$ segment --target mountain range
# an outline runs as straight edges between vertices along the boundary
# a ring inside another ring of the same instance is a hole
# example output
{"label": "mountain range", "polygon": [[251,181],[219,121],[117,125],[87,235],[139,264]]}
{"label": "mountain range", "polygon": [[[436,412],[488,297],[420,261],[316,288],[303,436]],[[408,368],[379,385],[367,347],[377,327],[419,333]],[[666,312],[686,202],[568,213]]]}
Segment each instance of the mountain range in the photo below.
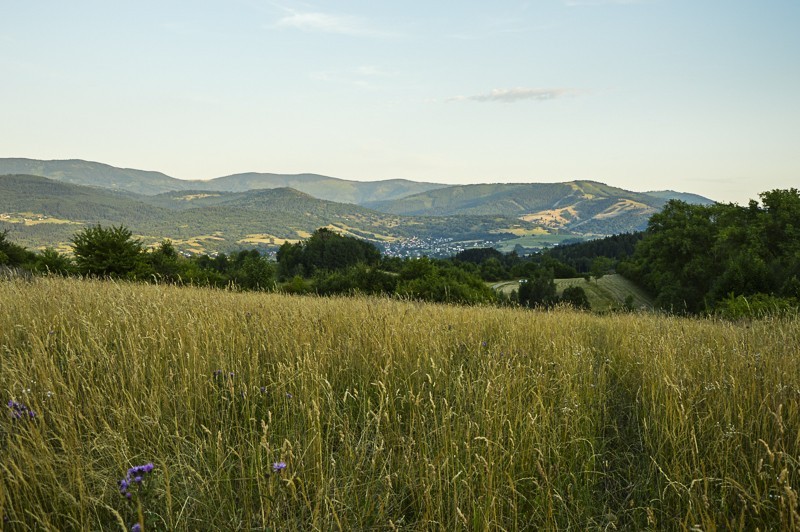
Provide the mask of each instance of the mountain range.
{"label": "mountain range", "polygon": [[18,158],[0,158],[0,175],[13,174],[35,175],[73,184],[101,187],[143,195],[154,195],[175,191],[216,191],[239,192],[261,189],[292,188],[318,198],[336,202],[360,204],[373,199],[391,200],[413,194],[447,186],[442,184],[426,183],[400,179],[364,182],[347,180],[314,174],[299,174],[247,173],[235,174],[208,180],[181,180],[159,172],[118,168],[101,163],[79,160],[60,160],[48,161]]}
{"label": "mountain range", "polygon": [[149,245],[169,237],[179,248],[195,252],[226,251],[246,247],[274,248],[284,241],[302,239],[321,226],[387,245],[422,239],[451,242],[451,247],[492,244],[501,249],[533,249],[564,240],[599,236],[642,229],[651,215],[673,198],[696,203],[712,203],[709,199],[686,193],[667,191],[637,193],[591,181],[556,183],[449,185],[401,180],[359,182],[312,174],[287,175],[259,173],[236,174],[205,181],[176,179],[159,172],[125,169],[83,160],[49,161],[0,158],[0,230],[11,229],[13,238],[30,247],[51,246],[67,250],[70,238],[85,224],[125,224]]}

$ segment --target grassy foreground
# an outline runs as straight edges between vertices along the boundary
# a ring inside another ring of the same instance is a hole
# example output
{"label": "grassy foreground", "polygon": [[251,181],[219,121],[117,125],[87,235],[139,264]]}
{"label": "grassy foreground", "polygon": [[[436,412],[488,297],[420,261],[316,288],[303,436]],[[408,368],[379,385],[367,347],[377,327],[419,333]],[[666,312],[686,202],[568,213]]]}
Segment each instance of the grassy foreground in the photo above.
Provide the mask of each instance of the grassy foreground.
{"label": "grassy foreground", "polygon": [[[800,484],[800,322],[764,321],[746,325],[648,315],[596,315],[568,311],[536,312],[510,309],[454,307],[366,298],[330,299],[59,279],[0,282],[0,392],[4,411],[0,419],[0,528],[11,530],[129,529],[138,522],[144,530],[278,529],[282,530],[623,528],[646,529],[791,529],[799,527],[797,489]],[[152,463],[153,470],[130,479],[130,501],[118,486],[130,468]]]}

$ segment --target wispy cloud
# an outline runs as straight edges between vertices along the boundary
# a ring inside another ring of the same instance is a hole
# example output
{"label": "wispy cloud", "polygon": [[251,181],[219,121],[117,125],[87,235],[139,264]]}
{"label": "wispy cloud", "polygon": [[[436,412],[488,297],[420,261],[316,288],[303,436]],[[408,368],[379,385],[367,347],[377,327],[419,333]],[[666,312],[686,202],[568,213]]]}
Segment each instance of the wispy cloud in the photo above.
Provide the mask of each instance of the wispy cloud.
{"label": "wispy cloud", "polygon": [[371,27],[366,20],[360,17],[345,15],[338,15],[321,12],[301,12],[286,10],[290,12],[275,23],[275,27],[290,28],[304,31],[336,34],[353,36],[380,37],[385,37],[389,35]]}
{"label": "wispy cloud", "polygon": [[447,101],[467,101],[490,102],[515,103],[521,101],[531,100],[536,101],[545,101],[575,96],[581,93],[580,90],[567,88],[520,88],[500,89],[494,89],[488,93],[469,96],[457,96],[449,98]]}

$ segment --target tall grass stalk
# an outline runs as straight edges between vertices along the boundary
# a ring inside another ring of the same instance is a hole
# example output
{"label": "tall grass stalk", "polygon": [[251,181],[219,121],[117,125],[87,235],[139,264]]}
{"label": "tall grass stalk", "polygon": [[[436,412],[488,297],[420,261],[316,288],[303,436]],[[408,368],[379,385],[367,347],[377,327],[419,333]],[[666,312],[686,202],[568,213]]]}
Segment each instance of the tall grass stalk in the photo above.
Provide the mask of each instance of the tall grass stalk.
{"label": "tall grass stalk", "polygon": [[[46,279],[0,281],[0,394],[36,412],[35,418],[15,419],[9,406],[0,419],[0,513],[4,528],[15,530],[114,529],[143,524],[145,530],[250,529],[312,530],[441,529],[496,530],[586,528],[681,529],[788,529],[800,527],[797,496],[800,452],[800,324],[795,320],[768,320],[740,324],[645,314],[595,315],[564,310],[545,312],[479,307],[455,307],[373,298],[318,298],[80,280]],[[156,466],[128,502],[116,484],[131,466],[148,462]]]}

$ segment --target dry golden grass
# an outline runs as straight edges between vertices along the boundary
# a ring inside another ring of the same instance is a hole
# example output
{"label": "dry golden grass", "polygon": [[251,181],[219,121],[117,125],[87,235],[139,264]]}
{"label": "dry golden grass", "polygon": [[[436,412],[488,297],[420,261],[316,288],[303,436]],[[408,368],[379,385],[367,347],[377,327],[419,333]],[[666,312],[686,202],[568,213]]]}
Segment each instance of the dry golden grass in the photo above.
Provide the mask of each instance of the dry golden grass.
{"label": "dry golden grass", "polygon": [[[140,520],[146,530],[177,530],[558,529],[798,528],[800,324],[793,320],[740,324],[649,315],[596,316],[587,313],[442,306],[373,298],[332,299],[78,280],[0,281],[0,394],[37,412],[35,419],[13,419],[11,407],[0,417],[0,515],[7,530],[127,529]],[[149,462],[156,466],[129,502],[120,494],[117,483],[131,466]],[[287,467],[276,474],[272,463],[284,461]]]}

